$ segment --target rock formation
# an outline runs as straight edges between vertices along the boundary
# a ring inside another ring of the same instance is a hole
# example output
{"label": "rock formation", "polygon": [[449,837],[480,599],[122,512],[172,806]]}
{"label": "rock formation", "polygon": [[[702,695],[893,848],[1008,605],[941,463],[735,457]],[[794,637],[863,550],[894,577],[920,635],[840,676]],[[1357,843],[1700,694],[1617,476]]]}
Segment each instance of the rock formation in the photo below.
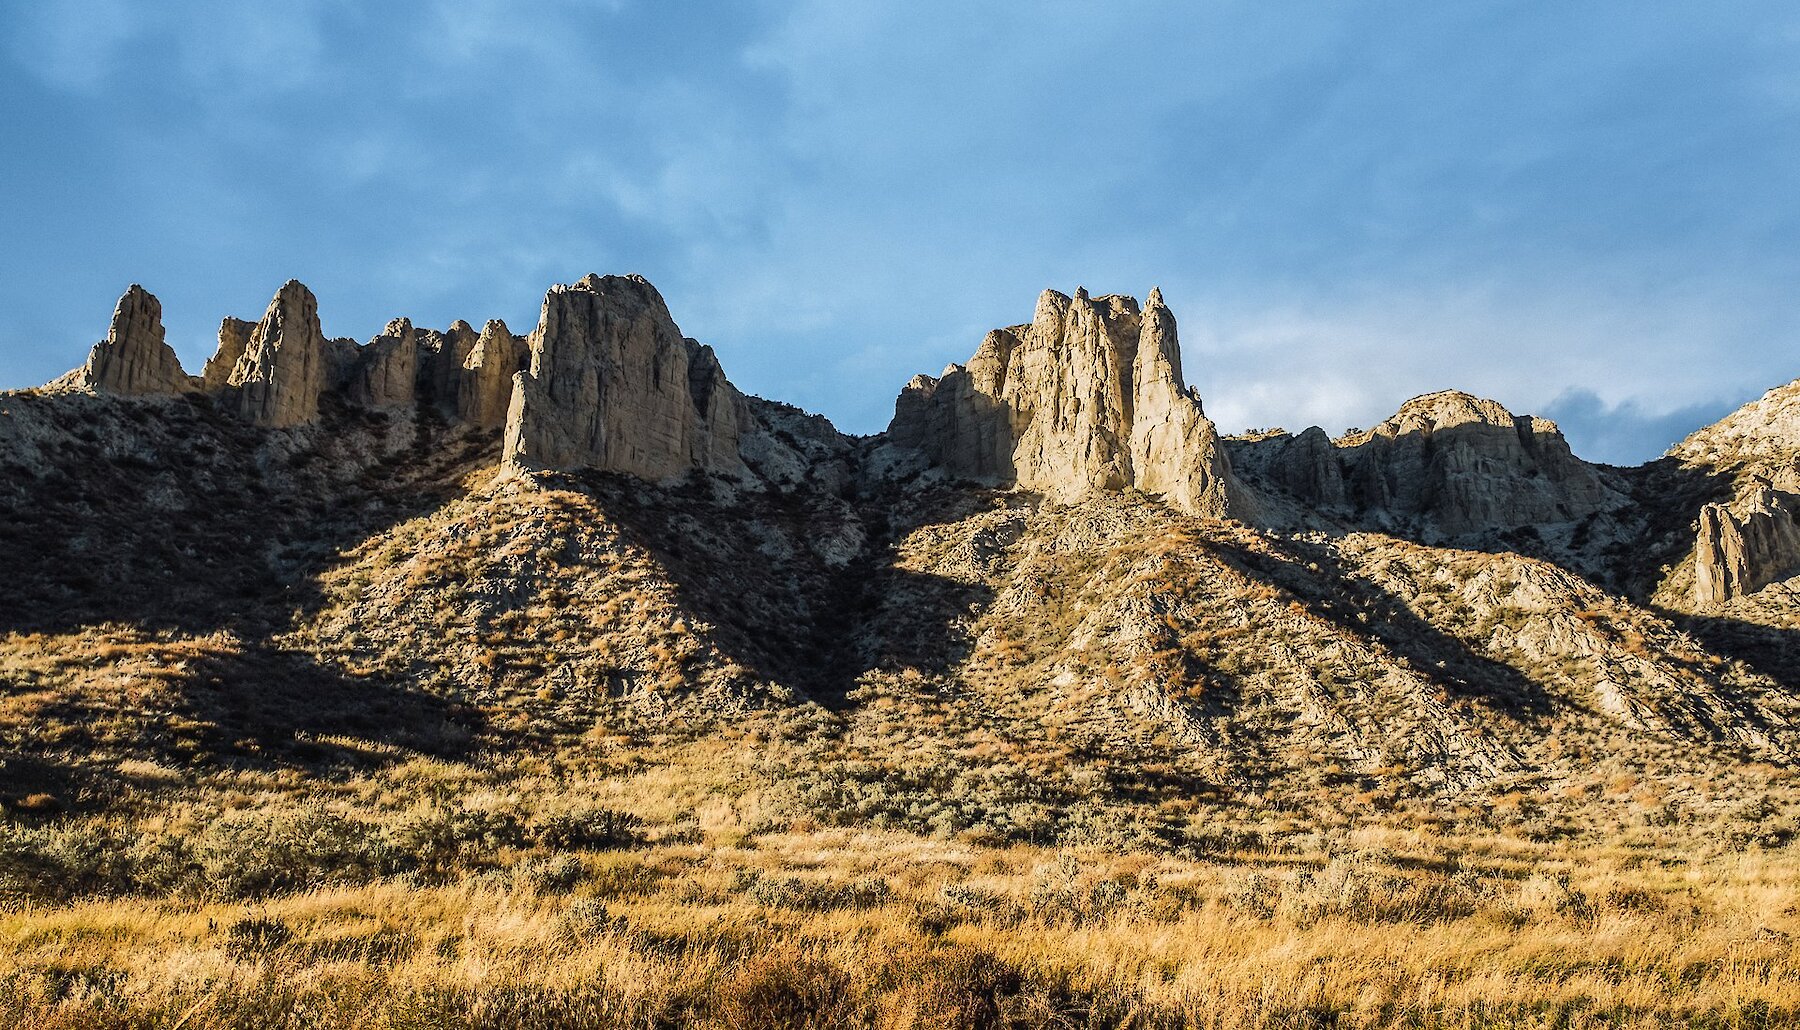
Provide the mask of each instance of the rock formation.
{"label": "rock formation", "polygon": [[698,471],[735,475],[746,471],[738,445],[740,425],[748,419],[740,394],[726,381],[710,348],[682,337],[658,292],[643,277],[589,276],[574,284],[553,287],[544,300],[540,322],[530,339],[530,369],[515,376],[506,424],[504,452],[509,469],[594,468],[629,473],[655,482]]}
{"label": "rock formation", "polygon": [[318,415],[320,396],[331,379],[328,345],[321,329],[315,296],[302,284],[292,279],[281,288],[253,332],[230,377],[229,385],[235,389],[238,413],[256,424],[273,427],[289,427],[309,422]]}
{"label": "rock formation", "polygon": [[401,318],[389,322],[383,333],[360,350],[355,363],[350,386],[350,399],[363,407],[386,408],[411,406],[415,402],[420,364],[419,336],[409,319]]}
{"label": "rock formation", "polygon": [[420,400],[433,403],[446,418],[457,419],[466,372],[463,367],[479,338],[479,333],[465,320],[457,319],[442,333],[428,330],[418,331],[420,349],[417,392]]}
{"label": "rock formation", "polygon": [[1698,430],[1672,448],[1667,454],[1685,465],[1715,469],[1734,474],[1749,473],[1766,479],[1778,490],[1800,493],[1800,379],[1774,389],[1713,424]]}
{"label": "rock formation", "polygon": [[247,349],[256,324],[228,316],[222,320],[218,336],[219,343],[216,352],[205,364],[202,375],[202,388],[209,392],[219,392],[229,385],[235,367]]}
{"label": "rock formation", "polygon": [[124,396],[171,395],[193,388],[192,380],[183,372],[177,354],[166,344],[159,301],[140,285],[131,284],[116,306],[106,338],[94,345],[85,364],[77,375],[78,384],[94,391]]}
{"label": "rock formation", "polygon": [[1411,399],[1395,415],[1360,437],[1342,442],[1351,471],[1346,477],[1353,499],[1364,507],[1427,516],[1441,532],[1453,536],[1489,529],[1571,521],[1620,502],[1594,467],[1574,457],[1555,423],[1531,416],[1516,416],[1497,403],[1457,391],[1444,391]]}
{"label": "rock formation", "polygon": [[1234,468],[1240,475],[1275,487],[1316,507],[1336,510],[1346,508],[1348,497],[1341,454],[1322,428],[1314,426],[1296,436],[1283,431],[1269,431],[1252,438],[1235,438],[1227,442]]}
{"label": "rock formation", "polygon": [[1235,462],[1252,478],[1279,488],[1313,508],[1338,509],[1385,525],[1414,520],[1441,535],[1455,537],[1532,525],[1569,522],[1625,504],[1623,496],[1608,484],[1598,468],[1575,458],[1554,422],[1512,413],[1499,404],[1457,391],[1444,391],[1413,398],[1382,424],[1332,442],[1316,426],[1297,437],[1282,433],[1231,442]]}
{"label": "rock formation", "polygon": [[957,478],[1036,491],[1060,502],[1132,487],[1163,495],[1182,510],[1217,515],[1246,506],[1245,494],[1235,493],[1228,463],[1196,395],[1182,380],[1174,317],[1153,290],[1143,311],[1132,297],[1092,297],[1080,289],[1072,298],[1051,290],[1040,296],[1032,324],[990,331],[967,366],[951,365],[940,378],[916,377],[901,394],[887,438],[894,446],[921,454],[927,464]]}
{"label": "rock formation", "polygon": [[524,341],[513,335],[502,320],[489,320],[456,366],[460,376],[456,381],[455,412],[461,420],[486,428],[502,428],[505,424],[513,390],[513,378],[529,360],[529,352]]}
{"label": "rock formation", "polygon": [[1695,550],[1694,602],[1703,607],[1715,606],[1756,591],[1769,584],[1800,573],[1800,518],[1796,517],[1798,497],[1776,491],[1766,480],[1756,479],[1730,503],[1706,505],[1700,512]]}

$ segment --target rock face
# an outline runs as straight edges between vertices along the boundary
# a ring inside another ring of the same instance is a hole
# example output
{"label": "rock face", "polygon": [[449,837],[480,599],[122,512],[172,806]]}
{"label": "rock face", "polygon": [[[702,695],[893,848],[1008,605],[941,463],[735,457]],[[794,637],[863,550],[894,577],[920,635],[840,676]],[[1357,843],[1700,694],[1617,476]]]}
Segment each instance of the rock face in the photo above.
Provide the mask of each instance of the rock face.
{"label": "rock face", "polygon": [[273,427],[291,427],[311,421],[318,415],[320,396],[331,379],[328,344],[320,325],[315,296],[302,284],[292,279],[279,290],[246,345],[245,352],[235,365],[228,384],[235,389],[239,414],[256,424]]}
{"label": "rock face", "polygon": [[514,377],[529,360],[529,351],[524,340],[513,335],[502,320],[489,320],[457,365],[456,414],[460,419],[487,428],[500,428],[505,425],[512,394]]}
{"label": "rock face", "polygon": [[1154,290],[1142,310],[1132,297],[1092,297],[1080,289],[1072,298],[1051,290],[1041,295],[1031,324],[990,331],[967,366],[951,365],[940,378],[916,377],[901,394],[887,436],[892,445],[922,454],[927,464],[957,478],[1036,491],[1058,501],[1072,501],[1099,492],[1135,488],[1162,495],[1185,511],[1217,515],[1248,506],[1245,496],[1234,491],[1229,464],[1196,394],[1183,383],[1174,317]]}
{"label": "rock face", "polygon": [[416,399],[420,365],[419,335],[409,319],[400,318],[389,322],[383,334],[362,348],[355,361],[350,387],[350,400],[364,407],[387,408],[412,406]]}
{"label": "rock face", "polygon": [[1571,521],[1619,502],[1594,467],[1574,457],[1555,423],[1531,416],[1516,416],[1497,403],[1457,391],[1445,391],[1411,399],[1392,417],[1361,437],[1343,441],[1349,473],[1346,477],[1351,499],[1365,508],[1426,516],[1444,533],[1455,536],[1491,528]]}
{"label": "rock face", "polygon": [[1795,517],[1800,498],[1774,490],[1767,480],[1756,479],[1729,504],[1707,504],[1700,512],[1695,553],[1694,602],[1709,608],[1754,592],[1771,583],[1800,573],[1800,518]]}
{"label": "rock face", "polygon": [[1516,416],[1497,403],[1454,390],[1415,397],[1380,425],[1333,442],[1316,426],[1297,436],[1278,433],[1231,443],[1234,461],[1253,478],[1280,489],[1312,507],[1333,510],[1385,524],[1417,522],[1448,538],[1531,525],[1571,522],[1626,503],[1597,468],[1575,457],[1554,423],[1531,416]]}
{"label": "rock face", "polygon": [[1296,436],[1283,431],[1272,431],[1251,439],[1233,439],[1228,442],[1234,468],[1240,474],[1271,485],[1318,508],[1342,510],[1347,508],[1348,498],[1342,457],[1333,442],[1320,427],[1311,427]]}
{"label": "rock face", "polygon": [[1768,480],[1777,490],[1800,493],[1800,379],[1767,392],[1763,397],[1742,407],[1720,421],[1695,432],[1669,450],[1667,455],[1689,466],[1701,466],[1735,474],[1745,471]]}
{"label": "rock face", "polygon": [[117,303],[106,338],[95,344],[78,376],[81,385],[99,392],[125,396],[172,395],[193,388],[193,382],[184,372],[175,351],[166,344],[159,301],[140,285],[132,284]]}
{"label": "rock face", "polygon": [[504,432],[506,465],[515,469],[599,468],[659,481],[701,471],[737,477],[748,474],[743,441],[748,432],[759,468],[781,483],[804,480],[808,465],[800,453],[762,428],[746,399],[727,381],[712,350],[681,335],[657,291],[643,278],[589,276],[572,285],[554,287],[545,299],[541,322],[529,339],[514,336],[502,321],[488,321],[480,334],[460,319],[442,333],[397,318],[366,345],[323,335],[315,296],[297,280],[282,286],[257,324],[227,317],[220,325],[218,348],[197,380],[186,376],[163,337],[158,300],[134,284],[119,303],[107,339],[96,346],[87,364],[52,383],[55,388],[137,395],[203,390],[253,424],[274,428],[304,427],[318,420],[325,396],[373,411],[432,407],[451,423]]}
{"label": "rock face", "polygon": [[659,294],[643,277],[589,276],[572,285],[553,287],[544,300],[540,322],[530,339],[530,368],[514,377],[505,430],[504,461],[513,469],[557,469],[586,467],[627,473],[655,481],[683,476],[694,470],[736,476],[746,471],[739,449],[739,432],[748,417],[741,395],[725,379],[711,349],[682,337]]}
{"label": "rock face", "polygon": [[228,386],[235,367],[246,351],[256,324],[228,316],[222,320],[218,336],[219,344],[215,353],[205,364],[202,375],[202,388],[209,392],[219,392]]}

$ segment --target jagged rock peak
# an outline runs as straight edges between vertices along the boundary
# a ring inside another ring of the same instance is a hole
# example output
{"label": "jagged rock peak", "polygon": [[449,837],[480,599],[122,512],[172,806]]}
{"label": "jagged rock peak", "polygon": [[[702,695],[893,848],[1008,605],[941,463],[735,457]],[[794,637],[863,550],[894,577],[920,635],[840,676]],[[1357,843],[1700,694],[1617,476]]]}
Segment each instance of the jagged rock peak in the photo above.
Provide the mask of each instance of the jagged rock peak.
{"label": "jagged rock peak", "polygon": [[228,381],[236,390],[237,411],[252,422],[270,427],[289,427],[309,422],[318,415],[320,396],[330,381],[328,344],[320,325],[316,299],[308,288],[296,280],[289,280],[276,294],[251,336]]}
{"label": "jagged rock peak", "polygon": [[514,377],[505,433],[504,458],[511,469],[561,469],[586,467],[629,473],[652,481],[678,478],[694,471],[740,476],[746,469],[739,449],[739,432],[749,419],[741,395],[726,381],[710,349],[682,336],[657,290],[641,276],[601,276],[589,274],[574,284],[553,286],[545,297],[539,323],[529,339],[530,368]]}
{"label": "jagged rock peak", "polygon": [[1040,294],[1031,324],[990,331],[966,366],[951,366],[940,379],[917,378],[901,393],[887,438],[894,446],[920,454],[927,465],[954,477],[1036,491],[1061,502],[1132,487],[1163,495],[1183,510],[1218,515],[1249,508],[1247,495],[1237,490],[1212,423],[1205,418],[1197,395],[1183,383],[1174,317],[1155,290],[1147,307],[1119,294],[1094,297],[1079,287],[1072,297],[1049,289]]}
{"label": "jagged rock peak", "polygon": [[98,392],[127,396],[176,394],[192,388],[193,382],[183,370],[175,351],[166,343],[159,300],[140,285],[134,283],[129,286],[116,305],[106,338],[94,345],[84,366],[76,373],[80,385]]}
{"label": "jagged rock peak", "polygon": [[1452,389],[1414,397],[1374,428],[1352,432],[1333,442],[1316,426],[1295,437],[1282,432],[1231,441],[1233,462],[1247,478],[1295,497],[1309,507],[1349,514],[1383,528],[1407,525],[1445,537],[1462,537],[1532,525],[1573,522],[1626,504],[1624,496],[1597,468],[1575,457],[1553,421],[1514,414],[1497,402]]}
{"label": "jagged rock peak", "polygon": [[218,348],[204,366],[201,379],[202,388],[208,392],[215,393],[222,391],[229,385],[236,366],[247,349],[252,335],[256,327],[256,323],[228,316],[222,319],[218,335]]}
{"label": "jagged rock peak", "polygon": [[[505,425],[513,388],[513,377],[527,364],[529,353],[525,341],[511,333],[503,321],[489,319],[459,365],[461,377],[457,393],[457,415],[464,421],[487,428],[499,428]],[[463,329],[472,334],[473,329],[462,323]]]}
{"label": "jagged rock peak", "polygon": [[388,323],[382,335],[371,340],[357,355],[350,385],[350,400],[362,406],[372,408],[400,408],[412,405],[416,401],[420,361],[419,333],[408,318],[396,318]]}

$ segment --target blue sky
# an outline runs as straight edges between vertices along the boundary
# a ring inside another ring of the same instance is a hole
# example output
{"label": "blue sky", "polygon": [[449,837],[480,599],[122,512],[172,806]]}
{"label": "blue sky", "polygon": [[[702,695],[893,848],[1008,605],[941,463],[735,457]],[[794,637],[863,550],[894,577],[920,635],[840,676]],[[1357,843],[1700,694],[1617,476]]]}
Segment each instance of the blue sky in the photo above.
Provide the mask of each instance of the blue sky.
{"label": "blue sky", "polygon": [[1453,386],[1561,420],[1579,454],[1599,460],[1642,461],[1699,424],[1800,373],[1800,13],[1784,3],[1257,3],[633,2],[468,0],[359,4],[341,0],[65,0],[0,8],[0,387],[38,384],[80,362],[126,283],[142,282],[162,299],[172,344],[197,371],[225,314],[256,317],[281,281],[300,277],[318,292],[327,333],[366,339],[397,314],[427,325],[499,317],[525,332],[547,286],[591,272],[642,272],[660,287],[684,331],[714,345],[739,386],[825,413],[849,431],[878,431],[907,377],[967,358],[987,328],[1027,320],[1041,288],[1141,294],[1159,284],[1180,320],[1187,372],[1222,428],[1370,425],[1416,393]]}

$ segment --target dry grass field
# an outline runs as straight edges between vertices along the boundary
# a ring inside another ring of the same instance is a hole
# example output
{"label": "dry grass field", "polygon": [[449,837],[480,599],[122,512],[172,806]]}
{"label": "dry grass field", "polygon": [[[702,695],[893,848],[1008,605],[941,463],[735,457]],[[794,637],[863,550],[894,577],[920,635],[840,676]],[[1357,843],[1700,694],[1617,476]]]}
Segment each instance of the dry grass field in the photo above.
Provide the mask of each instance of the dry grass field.
{"label": "dry grass field", "polygon": [[[1781,626],[1688,618],[1515,550],[1441,547],[1372,532],[1264,532],[1123,495],[1064,506],[970,489],[740,494],[701,482],[662,489],[604,474],[496,483],[494,440],[377,418],[273,452],[203,404],[167,417],[100,400],[69,409],[17,401],[46,457],[5,467],[36,484],[0,496],[0,785],[0,1028],[668,1027],[1769,1028],[1800,1025],[1800,801],[1796,637]],[[143,437],[162,456],[109,455],[105,441]]]}
{"label": "dry grass field", "polygon": [[433,882],[414,875],[239,899],[110,897],[56,904],[15,904],[0,915],[0,1022],[23,1030],[87,1027],[774,1027],[1194,1026],[1207,1027],[1778,1027],[1800,1021],[1800,862],[1788,851],[1727,854],[1690,862],[1671,849],[1600,849],[1555,853],[1504,839],[1446,843],[1388,833],[1365,834],[1360,852],[1336,855],[1247,855],[1216,861],[1017,847],[997,849],[858,830],[762,834],[751,845],[666,844],[556,858],[518,854],[486,873]]}

